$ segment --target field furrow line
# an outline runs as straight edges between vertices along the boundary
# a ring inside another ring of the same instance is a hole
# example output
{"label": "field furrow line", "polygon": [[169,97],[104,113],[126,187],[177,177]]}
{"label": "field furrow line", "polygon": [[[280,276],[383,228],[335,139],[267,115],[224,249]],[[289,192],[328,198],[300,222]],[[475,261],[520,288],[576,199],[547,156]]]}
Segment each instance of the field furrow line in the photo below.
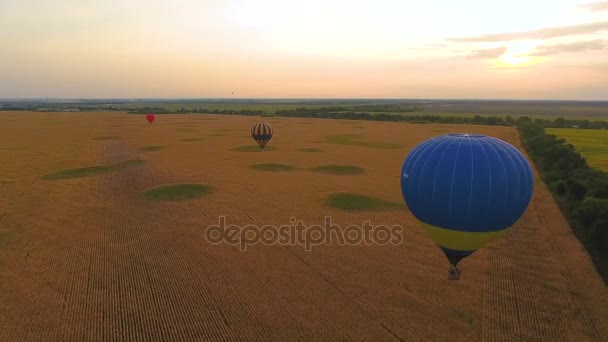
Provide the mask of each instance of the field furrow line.
{"label": "field furrow line", "polygon": [[[168,211],[168,215],[163,215],[163,219],[171,221],[168,226],[178,227],[178,223],[176,217],[173,213],[169,208],[164,208]],[[217,307],[216,312],[219,312],[223,322],[228,323],[228,318],[222,311],[221,307],[224,306],[223,304]],[[185,250],[191,251],[190,244],[182,244],[179,246]],[[222,302],[223,298],[216,298],[213,302]],[[224,286],[229,289],[230,285],[228,282],[224,282]],[[221,273],[215,272],[211,272],[210,276],[219,274]],[[243,326],[248,323],[236,321],[238,323]],[[198,274],[192,271],[193,272],[187,272],[187,274]],[[253,316],[250,316],[248,320],[253,320]],[[197,258],[188,258],[191,260],[195,260]],[[218,280],[224,280],[221,276]],[[184,265],[189,266],[189,262]],[[248,312],[245,309],[244,312]],[[227,297],[232,297],[231,295]],[[236,318],[232,318],[233,320]],[[261,336],[258,337],[262,338]],[[209,257],[209,255],[206,256]]]}
{"label": "field furrow line", "polygon": [[[171,293],[168,289],[164,287],[157,282],[153,282],[152,280],[149,280],[149,284],[153,287],[150,287],[153,297],[163,296],[164,294]],[[151,249],[149,250],[145,247],[140,249],[135,249],[135,251],[140,251],[147,252],[148,257],[152,255],[152,263],[156,264],[157,270],[161,264],[161,260],[154,259],[155,251]],[[188,325],[181,321],[175,321],[176,317],[166,317],[170,320],[174,320],[170,323],[170,326],[174,331],[179,330],[180,326],[184,326]],[[178,306],[173,308],[173,311],[180,312],[182,313],[178,315],[187,319],[190,316],[181,311],[181,305],[176,305]],[[159,297],[159,299],[166,304],[169,304],[173,300],[174,303],[181,304],[185,304],[178,301],[177,302],[170,298]],[[122,174],[127,170],[123,170],[115,175],[115,176],[119,178],[118,181],[121,181],[126,175]],[[136,190],[129,186],[129,182],[120,182],[123,187],[130,190]],[[161,221],[154,222],[149,222],[147,226],[148,228],[158,226]],[[140,226],[136,222],[132,222],[129,226],[136,229]],[[167,272],[170,276],[172,272],[170,269],[163,270],[159,270],[163,273]],[[155,243],[158,246],[162,246],[163,242],[161,241]],[[146,211],[145,209],[139,208],[133,208],[133,210],[141,210]],[[190,313],[195,312],[195,310],[189,309]],[[149,278],[150,274],[151,273],[146,272]],[[132,215],[129,217],[133,217],[136,215]],[[153,327],[157,329],[160,327]],[[184,333],[182,331],[182,338]],[[168,335],[163,334],[164,337]],[[125,215],[129,215],[126,212]],[[179,276],[176,273],[175,276]]]}

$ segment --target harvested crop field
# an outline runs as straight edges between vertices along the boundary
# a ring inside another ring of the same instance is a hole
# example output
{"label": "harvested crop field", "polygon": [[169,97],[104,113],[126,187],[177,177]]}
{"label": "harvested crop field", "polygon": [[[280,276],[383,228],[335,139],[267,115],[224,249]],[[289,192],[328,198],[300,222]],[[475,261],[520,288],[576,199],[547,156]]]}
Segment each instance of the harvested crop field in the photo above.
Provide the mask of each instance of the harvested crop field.
{"label": "harvested crop field", "polygon": [[[257,152],[244,137],[258,117],[207,115],[159,115],[152,125],[143,116],[118,113],[49,113],[1,112],[0,117],[0,161],[0,298],[0,341],[179,340],[366,340],[559,341],[563,340],[602,341],[608,336],[608,291],[538,175],[533,200],[524,217],[500,239],[461,262],[462,280],[447,281],[447,260],[404,206],[399,187],[401,165],[409,150],[430,136],[452,132],[485,133],[520,146],[516,130],[506,127],[360,122],[350,126],[338,120],[271,118],[274,136],[265,152]],[[237,246],[206,241],[205,229],[219,222],[222,215],[226,224],[288,225],[292,216],[308,225],[322,225],[327,215],[335,226],[363,225],[369,219],[373,225],[403,226],[403,242],[398,245],[318,245],[307,251],[304,246],[256,244],[241,252]],[[358,203],[389,203],[378,210],[343,210],[328,204],[328,198],[342,202],[346,193],[364,196]],[[171,188],[171,195],[188,191],[176,201],[141,195],[163,186],[179,184],[195,185],[195,189]],[[329,165],[346,165],[366,170],[360,175],[326,174],[309,170]],[[290,172],[263,172],[250,166],[257,165],[290,165]],[[78,170],[78,176],[47,179],[43,175],[62,175],[68,170]],[[163,146],[153,152],[141,149],[150,146]],[[82,169],[105,166],[102,171]],[[317,153],[301,153],[304,148]]]}

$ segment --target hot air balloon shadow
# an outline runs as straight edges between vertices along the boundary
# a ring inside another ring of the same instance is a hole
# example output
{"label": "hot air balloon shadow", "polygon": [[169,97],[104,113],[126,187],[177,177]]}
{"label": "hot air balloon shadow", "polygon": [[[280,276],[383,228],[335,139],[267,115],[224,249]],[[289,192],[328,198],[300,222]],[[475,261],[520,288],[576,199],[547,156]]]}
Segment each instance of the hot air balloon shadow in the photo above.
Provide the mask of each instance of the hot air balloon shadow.
{"label": "hot air balloon shadow", "polygon": [[268,124],[263,122],[261,123],[257,123],[252,126],[251,131],[251,135],[258,145],[260,147],[261,151],[265,151],[265,146],[269,143],[273,136],[273,128]]}
{"label": "hot air balloon shadow", "polygon": [[429,139],[416,146],[408,155],[403,165],[401,175],[401,188],[404,199],[410,211],[422,224],[430,237],[441,249],[450,263],[449,279],[459,279],[460,272],[457,266],[459,262],[501,235],[522,216],[529,204],[532,196],[534,179],[531,167],[526,158],[517,148],[497,138],[476,134],[446,134]]}

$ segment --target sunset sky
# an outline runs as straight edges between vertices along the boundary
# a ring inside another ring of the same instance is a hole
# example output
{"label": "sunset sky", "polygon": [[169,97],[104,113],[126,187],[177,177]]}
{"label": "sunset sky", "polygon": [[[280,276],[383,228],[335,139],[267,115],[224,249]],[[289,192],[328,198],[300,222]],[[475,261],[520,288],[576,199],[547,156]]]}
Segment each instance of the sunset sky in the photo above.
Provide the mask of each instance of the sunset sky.
{"label": "sunset sky", "polygon": [[487,1],[483,0],[426,0],[422,1],[388,0],[310,0],[302,1],[280,0],[126,0],[0,0],[0,98],[43,97],[78,98],[133,97],[196,98],[200,97],[271,98],[480,98],[608,100],[608,1],[542,0]]}

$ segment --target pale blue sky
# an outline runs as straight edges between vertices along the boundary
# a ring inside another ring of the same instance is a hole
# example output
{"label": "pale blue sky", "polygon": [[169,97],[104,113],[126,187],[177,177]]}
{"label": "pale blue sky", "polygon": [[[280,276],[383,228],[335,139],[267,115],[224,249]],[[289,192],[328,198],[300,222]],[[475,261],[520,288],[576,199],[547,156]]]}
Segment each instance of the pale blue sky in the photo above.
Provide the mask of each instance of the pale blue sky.
{"label": "pale blue sky", "polygon": [[364,97],[608,99],[608,1],[514,0],[506,2],[462,0],[458,1],[346,0],[182,1],[1,0],[0,8],[0,97],[229,97],[233,91],[236,97]]}

